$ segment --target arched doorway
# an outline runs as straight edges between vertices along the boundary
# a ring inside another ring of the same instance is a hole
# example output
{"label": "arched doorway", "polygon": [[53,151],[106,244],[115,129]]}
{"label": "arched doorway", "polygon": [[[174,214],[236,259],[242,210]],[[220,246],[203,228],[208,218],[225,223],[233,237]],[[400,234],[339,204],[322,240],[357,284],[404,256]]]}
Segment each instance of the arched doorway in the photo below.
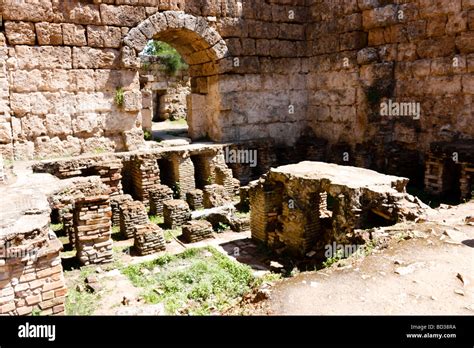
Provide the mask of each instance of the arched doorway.
{"label": "arched doorway", "polygon": [[149,40],[153,39],[168,43],[178,51],[189,66],[189,73],[191,80],[191,93],[187,99],[189,135],[193,140],[205,138],[213,140],[220,140],[219,117],[219,106],[220,102],[218,85],[219,73],[219,61],[228,55],[228,49],[226,43],[219,34],[210,24],[206,18],[193,16],[177,11],[166,11],[156,13],[131,30],[124,39],[124,45],[122,49],[122,64],[125,68],[136,69],[140,67],[138,54],[143,51]]}

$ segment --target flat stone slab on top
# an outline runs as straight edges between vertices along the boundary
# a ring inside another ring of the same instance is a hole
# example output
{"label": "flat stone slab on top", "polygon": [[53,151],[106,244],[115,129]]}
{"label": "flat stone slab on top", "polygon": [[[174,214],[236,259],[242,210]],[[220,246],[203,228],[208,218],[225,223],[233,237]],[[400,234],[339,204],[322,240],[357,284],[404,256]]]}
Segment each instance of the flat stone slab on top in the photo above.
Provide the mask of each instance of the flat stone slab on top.
{"label": "flat stone slab on top", "polygon": [[296,164],[286,165],[271,169],[269,175],[272,176],[278,176],[282,175],[289,178],[294,178],[311,181],[316,180],[320,181],[325,180],[331,185],[344,186],[355,189],[360,188],[366,188],[372,191],[379,192],[395,190],[399,192],[404,192],[404,189],[409,180],[406,178],[382,174],[372,170],[357,167],[340,165],[331,163],[319,162],[306,161]]}

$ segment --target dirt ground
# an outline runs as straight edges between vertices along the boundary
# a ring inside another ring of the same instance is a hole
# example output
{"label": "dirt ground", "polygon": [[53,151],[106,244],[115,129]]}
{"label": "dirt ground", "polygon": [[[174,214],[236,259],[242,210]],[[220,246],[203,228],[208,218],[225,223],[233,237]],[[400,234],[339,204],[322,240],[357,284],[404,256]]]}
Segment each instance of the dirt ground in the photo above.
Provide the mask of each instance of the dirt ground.
{"label": "dirt ground", "polygon": [[[243,302],[226,314],[317,315],[378,315],[417,314],[421,315],[452,314],[474,315],[474,223],[466,223],[466,216],[474,216],[474,202],[432,211],[425,222],[400,224],[385,228],[392,236],[387,247],[373,250],[368,256],[351,257],[320,271],[305,272],[265,285],[269,297],[257,303],[251,299]],[[99,303],[93,315],[157,315],[164,314],[163,308],[158,305],[146,305],[140,298],[140,289],[133,286],[129,279],[117,270],[103,271],[99,269],[98,275],[102,289]],[[167,245],[167,253],[177,254],[190,247],[212,246],[231,258],[250,266],[258,277],[269,272],[272,258],[262,253],[250,238],[250,232],[238,233],[229,231],[217,235],[212,239],[184,246],[174,239]],[[124,265],[134,264],[155,259],[159,254],[140,257],[122,253],[118,259]],[[114,249],[125,249],[132,244],[132,240],[114,242]],[[70,282],[79,274],[77,270],[65,274]],[[122,305],[124,298],[131,302],[127,306]]]}
{"label": "dirt ground", "polygon": [[406,231],[414,231],[414,238],[407,239],[393,239],[388,247],[361,259],[344,260],[342,267],[335,265],[327,269],[316,272],[304,273],[278,283],[272,287],[270,298],[265,302],[260,313],[279,315],[467,315],[474,315],[474,226],[465,222],[466,216],[474,216],[474,202],[447,209],[441,209],[430,214],[428,221],[408,226]]}

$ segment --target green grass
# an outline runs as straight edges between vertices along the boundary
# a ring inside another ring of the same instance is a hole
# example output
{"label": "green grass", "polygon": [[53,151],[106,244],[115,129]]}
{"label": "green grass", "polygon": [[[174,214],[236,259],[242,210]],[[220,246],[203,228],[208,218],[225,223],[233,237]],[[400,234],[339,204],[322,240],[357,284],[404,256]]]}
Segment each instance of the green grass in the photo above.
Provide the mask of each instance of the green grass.
{"label": "green grass", "polygon": [[151,40],[147,45],[145,49],[145,54],[155,56],[159,58],[161,63],[163,64],[167,73],[171,74],[175,74],[180,71],[187,70],[189,67],[175,48],[164,42],[159,41],[155,40]]}
{"label": "green grass", "polygon": [[241,218],[250,218],[250,211],[248,212],[244,212],[238,211],[234,214],[238,217]]}
{"label": "green grass", "polygon": [[76,290],[76,285],[81,284],[85,289],[84,282],[85,278],[95,272],[94,271],[96,266],[88,266],[82,267],[78,278],[72,283],[74,284],[68,286],[68,292],[65,305],[67,315],[92,315],[97,307],[99,301],[101,297],[101,293],[91,293],[84,290],[80,292]]}
{"label": "green grass", "polygon": [[159,225],[163,224],[164,223],[164,219],[163,216],[159,216],[151,215],[149,217],[149,221],[152,223]]}
{"label": "green grass", "polygon": [[[147,303],[163,303],[168,314],[177,314],[208,315],[214,310],[221,311],[236,303],[245,293],[249,291],[255,282],[255,280],[250,267],[238,263],[221,254],[212,247],[200,249],[188,249],[184,253],[176,255],[164,255],[153,261],[126,267],[122,272],[129,277],[134,286],[143,288],[142,296]],[[141,269],[147,269],[151,272],[145,276]],[[154,268],[159,268],[159,272],[153,272]]]}

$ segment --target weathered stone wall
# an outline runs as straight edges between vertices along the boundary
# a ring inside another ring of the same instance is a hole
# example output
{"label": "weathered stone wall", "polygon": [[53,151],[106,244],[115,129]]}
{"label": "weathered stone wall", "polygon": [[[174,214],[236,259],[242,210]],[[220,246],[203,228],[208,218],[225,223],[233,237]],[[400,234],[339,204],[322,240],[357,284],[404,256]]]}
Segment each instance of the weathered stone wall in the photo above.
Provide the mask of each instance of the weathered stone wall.
{"label": "weathered stone wall", "polygon": [[[474,2],[464,0],[353,1],[328,1],[311,1],[312,23],[308,24],[308,34],[311,45],[310,70],[308,80],[309,97],[308,112],[308,121],[316,136],[326,139],[334,156],[333,162],[364,166],[421,180],[415,173],[423,173],[422,156],[428,152],[431,142],[442,140],[450,141],[456,138],[472,139],[474,135],[473,111],[474,79]],[[381,103],[389,101],[420,103],[420,117],[381,115]],[[346,144],[346,147],[332,147],[336,144]]]}
{"label": "weathered stone wall", "polygon": [[[57,2],[48,0],[37,3],[12,0],[4,0],[1,5],[3,24],[0,35],[0,72],[6,69],[9,85],[2,84],[2,95],[10,98],[2,102],[1,150],[7,157],[26,158],[51,157],[107,150],[134,150],[142,143],[142,102],[138,75],[138,55],[150,37],[162,40],[176,47],[190,65],[192,94],[188,98],[190,133],[193,138],[206,137],[219,141],[224,140],[258,138],[265,135],[292,142],[305,117],[306,94],[304,78],[307,67],[304,61],[306,55],[305,26],[307,11],[304,0],[253,1],[219,0],[202,2],[195,0],[167,1],[151,0],[128,4],[118,1],[107,2],[75,0]],[[117,87],[124,90],[123,105],[114,101]]]}
{"label": "weathered stone wall", "polygon": [[143,129],[151,130],[152,126],[152,122],[157,122],[169,120],[187,119],[187,97],[191,92],[191,85],[189,75],[187,71],[179,71],[173,74],[167,72],[165,67],[156,57],[150,56],[146,56],[141,59],[142,64],[140,72],[140,81],[142,88],[142,104],[143,108],[141,112],[142,116]]}

